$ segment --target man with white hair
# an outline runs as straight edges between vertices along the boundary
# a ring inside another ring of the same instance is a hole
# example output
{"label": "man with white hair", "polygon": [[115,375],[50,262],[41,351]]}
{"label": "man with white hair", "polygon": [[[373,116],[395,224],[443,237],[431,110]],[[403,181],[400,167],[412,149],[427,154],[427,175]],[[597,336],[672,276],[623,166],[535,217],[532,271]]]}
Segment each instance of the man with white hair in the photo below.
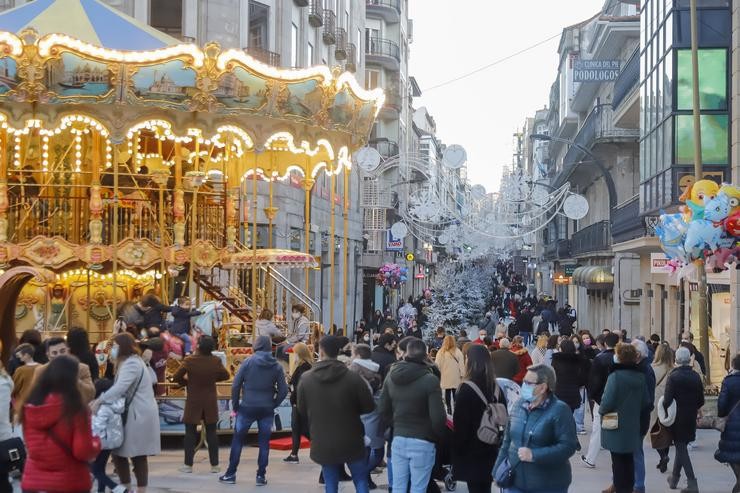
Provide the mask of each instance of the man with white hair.
{"label": "man with white hair", "polygon": [[649,360],[649,351],[647,345],[643,340],[637,339],[633,339],[631,343],[636,349],[638,354],[638,360],[637,367],[644,375],[649,397],[650,407],[642,410],[640,418],[640,427],[641,445],[633,454],[635,477],[633,492],[645,493],[645,461],[643,443],[644,445],[644,438],[650,427],[650,418],[655,398],[656,377]]}
{"label": "man with white hair", "polygon": [[491,357],[493,363],[495,374],[497,378],[505,378],[511,380],[520,371],[519,362],[517,356],[510,351],[511,345],[510,339],[505,338],[499,339],[499,349],[492,352]]}

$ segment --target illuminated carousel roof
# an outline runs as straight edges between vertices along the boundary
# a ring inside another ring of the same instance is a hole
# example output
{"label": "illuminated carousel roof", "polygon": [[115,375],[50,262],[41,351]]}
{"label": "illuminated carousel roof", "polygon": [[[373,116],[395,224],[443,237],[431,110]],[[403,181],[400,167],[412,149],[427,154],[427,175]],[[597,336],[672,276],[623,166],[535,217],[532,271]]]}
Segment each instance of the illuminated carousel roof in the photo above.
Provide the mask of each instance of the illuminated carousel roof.
{"label": "illuminated carousel roof", "polygon": [[257,249],[256,253],[250,250],[246,250],[231,254],[224,259],[225,264],[234,266],[239,265],[247,265],[281,267],[304,268],[315,268],[319,265],[314,257],[304,252],[282,249]]}
{"label": "illuminated carousel roof", "polygon": [[40,35],[63,33],[90,44],[116,50],[153,50],[181,43],[175,38],[171,37],[136,20],[97,0],[35,0],[0,14],[0,31],[19,33],[25,29],[32,28]]}

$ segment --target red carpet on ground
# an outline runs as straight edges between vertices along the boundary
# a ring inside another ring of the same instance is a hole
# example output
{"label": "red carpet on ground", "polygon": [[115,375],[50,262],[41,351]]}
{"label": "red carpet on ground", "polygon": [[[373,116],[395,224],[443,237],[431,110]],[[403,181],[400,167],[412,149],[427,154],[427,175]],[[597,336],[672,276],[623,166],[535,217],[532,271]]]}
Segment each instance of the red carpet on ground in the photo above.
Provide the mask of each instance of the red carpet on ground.
{"label": "red carpet on ground", "polygon": [[[290,451],[292,447],[292,439],[289,435],[288,437],[278,438],[270,441],[270,449],[275,450]],[[310,443],[309,440],[301,436],[300,449],[305,449],[310,447]]]}

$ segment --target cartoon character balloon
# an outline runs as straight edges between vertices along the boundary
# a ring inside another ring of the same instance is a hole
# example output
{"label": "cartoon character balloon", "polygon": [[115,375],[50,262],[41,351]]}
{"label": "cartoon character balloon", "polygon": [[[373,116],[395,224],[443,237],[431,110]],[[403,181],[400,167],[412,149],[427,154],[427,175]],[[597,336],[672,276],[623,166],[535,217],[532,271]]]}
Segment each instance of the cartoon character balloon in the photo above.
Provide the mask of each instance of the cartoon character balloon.
{"label": "cartoon character balloon", "polygon": [[678,199],[687,205],[681,208],[684,218],[687,223],[694,219],[703,219],[703,215],[705,202],[715,198],[719,191],[719,185],[715,182],[711,180],[700,180],[688,186],[684,192]]}

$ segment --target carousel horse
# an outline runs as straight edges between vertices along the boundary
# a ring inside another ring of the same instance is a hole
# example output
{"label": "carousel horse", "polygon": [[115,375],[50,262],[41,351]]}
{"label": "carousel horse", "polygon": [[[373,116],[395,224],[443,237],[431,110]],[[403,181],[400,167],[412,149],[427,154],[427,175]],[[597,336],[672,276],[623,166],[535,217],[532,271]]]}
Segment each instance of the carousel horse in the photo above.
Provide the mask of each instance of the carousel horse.
{"label": "carousel horse", "polygon": [[199,308],[201,315],[192,318],[192,324],[196,331],[204,335],[212,336],[214,329],[219,330],[223,325],[223,313],[222,302],[216,301],[208,301]]}

